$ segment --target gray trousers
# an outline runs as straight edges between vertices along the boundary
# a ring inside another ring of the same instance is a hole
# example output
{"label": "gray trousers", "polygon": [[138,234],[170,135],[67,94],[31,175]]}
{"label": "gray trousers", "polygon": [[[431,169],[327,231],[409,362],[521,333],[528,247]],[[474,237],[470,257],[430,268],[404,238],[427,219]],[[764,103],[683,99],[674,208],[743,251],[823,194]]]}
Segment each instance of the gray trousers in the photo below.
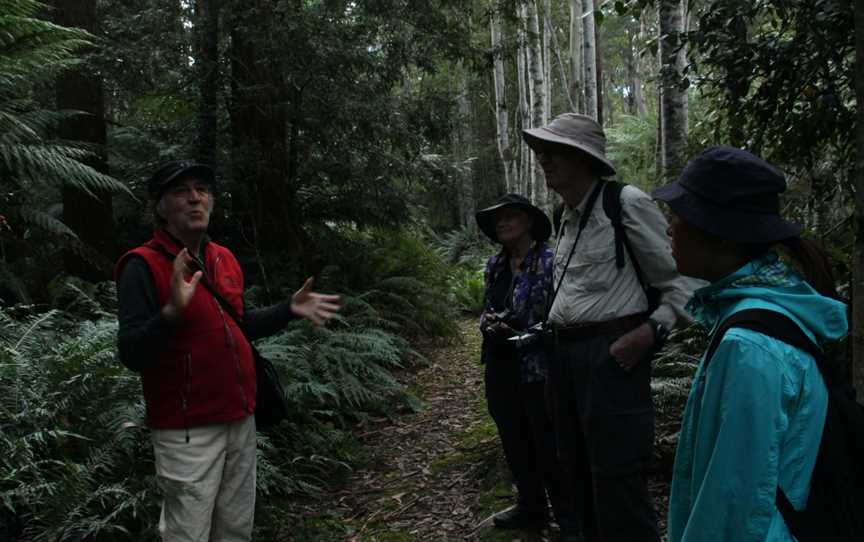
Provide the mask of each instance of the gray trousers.
{"label": "gray trousers", "polygon": [[622,334],[616,334],[575,341],[560,340],[551,346],[550,368],[546,391],[549,411],[552,415],[560,464],[578,505],[587,541],[618,542],[659,542],[656,510],[647,489],[645,469],[651,456],[654,436],[654,411],[650,388],[651,360],[643,360],[629,371],[622,370],[609,353],[609,346]]}

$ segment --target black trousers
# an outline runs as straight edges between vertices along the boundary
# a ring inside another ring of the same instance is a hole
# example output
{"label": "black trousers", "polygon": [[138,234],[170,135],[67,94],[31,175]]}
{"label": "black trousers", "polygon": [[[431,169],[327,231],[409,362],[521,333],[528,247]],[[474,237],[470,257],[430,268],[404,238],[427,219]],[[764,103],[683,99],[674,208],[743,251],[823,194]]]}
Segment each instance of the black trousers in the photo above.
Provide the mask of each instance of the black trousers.
{"label": "black trousers", "polygon": [[519,505],[545,518],[547,507],[547,491],[557,521],[563,530],[579,528],[573,499],[566,491],[567,485],[562,482],[562,472],[558,464],[552,423],[545,404],[545,382],[520,383],[519,363],[514,352],[503,351],[488,357],[485,373],[485,386],[488,410],[496,425],[506,459],[517,486]]}
{"label": "black trousers", "polygon": [[629,371],[622,370],[609,353],[609,347],[621,334],[576,341],[562,341],[550,346],[550,370],[546,386],[548,404],[555,430],[559,460],[583,525],[586,540],[608,542],[659,542],[657,515],[647,488],[645,469],[651,456],[654,436],[654,411],[650,388],[651,360],[643,360]]}

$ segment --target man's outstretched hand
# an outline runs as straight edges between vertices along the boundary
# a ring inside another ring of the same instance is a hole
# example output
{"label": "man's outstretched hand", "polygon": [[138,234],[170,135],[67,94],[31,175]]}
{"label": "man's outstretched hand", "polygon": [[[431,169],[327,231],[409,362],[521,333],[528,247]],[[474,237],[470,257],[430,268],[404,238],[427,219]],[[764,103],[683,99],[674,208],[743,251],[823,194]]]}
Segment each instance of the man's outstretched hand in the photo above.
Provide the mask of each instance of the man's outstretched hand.
{"label": "man's outstretched hand", "polygon": [[292,297],[290,306],[291,310],[296,316],[308,319],[316,325],[323,325],[341,309],[339,302],[340,298],[338,295],[330,295],[317,293],[312,291],[314,280],[310,276],[304,284]]}

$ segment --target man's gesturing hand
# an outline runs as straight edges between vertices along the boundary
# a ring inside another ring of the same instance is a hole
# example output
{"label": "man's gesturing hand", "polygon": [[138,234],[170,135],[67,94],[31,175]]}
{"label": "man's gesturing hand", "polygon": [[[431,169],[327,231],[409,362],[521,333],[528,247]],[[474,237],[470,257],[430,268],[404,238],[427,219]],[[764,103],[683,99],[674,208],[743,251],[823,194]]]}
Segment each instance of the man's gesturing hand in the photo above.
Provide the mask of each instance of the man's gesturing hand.
{"label": "man's gesturing hand", "polygon": [[304,284],[303,287],[294,294],[291,299],[291,311],[297,316],[308,319],[317,325],[322,325],[339,311],[342,307],[338,303],[340,299],[338,295],[329,295],[316,293],[311,291],[314,281],[310,276]]}
{"label": "man's gesturing hand", "polygon": [[[204,273],[200,270],[193,272],[190,264],[194,261],[185,247],[177,256],[174,260],[173,265],[171,281],[171,296],[169,302],[162,309],[162,315],[168,320],[174,322],[179,320],[183,312],[190,302],[198,284]],[[188,281],[186,277],[191,273],[192,274]]]}

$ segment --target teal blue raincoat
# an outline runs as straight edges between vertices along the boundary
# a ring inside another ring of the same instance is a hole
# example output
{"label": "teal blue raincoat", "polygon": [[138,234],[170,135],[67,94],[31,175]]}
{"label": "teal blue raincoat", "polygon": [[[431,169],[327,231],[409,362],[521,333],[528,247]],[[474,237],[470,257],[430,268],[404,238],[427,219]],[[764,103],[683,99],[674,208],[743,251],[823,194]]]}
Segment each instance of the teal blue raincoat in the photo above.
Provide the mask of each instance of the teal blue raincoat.
{"label": "teal blue raincoat", "polygon": [[[707,369],[702,362],[695,376],[683,418],[675,462],[669,506],[668,542],[722,541],[751,542],[794,541],[774,503],[778,483],[797,510],[805,507],[827,408],[827,390],[811,355],[752,330],[733,328],[726,333]],[[697,291],[687,307],[697,321],[715,332],[719,323],[738,311],[751,308],[769,309],[785,314],[820,343],[839,340],[847,333],[846,305],[818,294],[772,251],[721,280]]]}

